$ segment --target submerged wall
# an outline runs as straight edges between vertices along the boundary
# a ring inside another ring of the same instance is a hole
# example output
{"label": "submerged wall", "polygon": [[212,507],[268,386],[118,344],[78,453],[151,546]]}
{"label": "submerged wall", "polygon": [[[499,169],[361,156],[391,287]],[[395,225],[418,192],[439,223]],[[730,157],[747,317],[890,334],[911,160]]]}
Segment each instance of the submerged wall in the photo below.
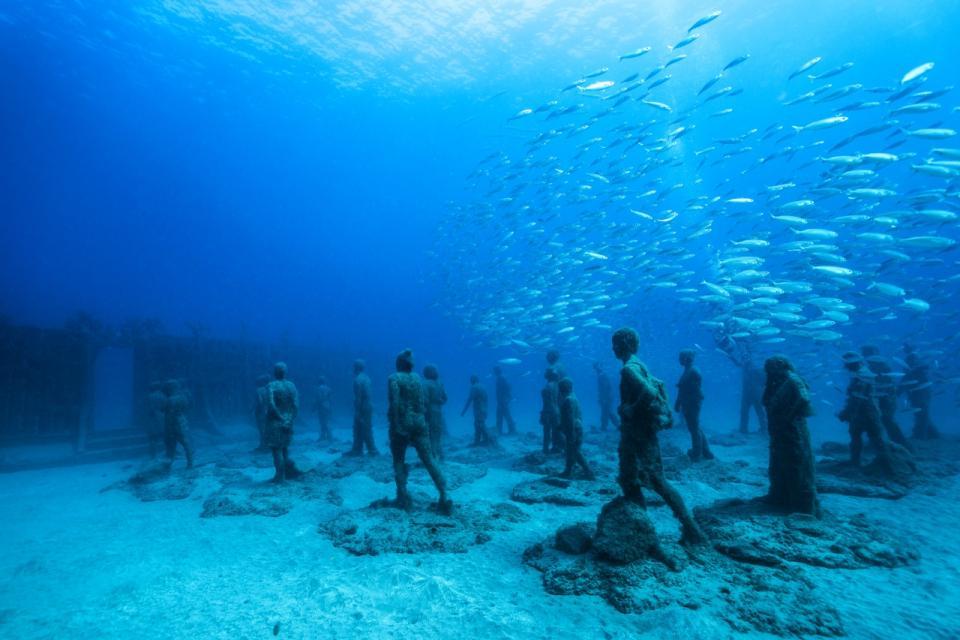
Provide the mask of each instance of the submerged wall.
{"label": "submerged wall", "polygon": [[[343,405],[348,398],[350,368],[354,356],[315,346],[274,345],[250,340],[227,340],[207,338],[198,330],[191,336],[166,335],[142,323],[114,329],[102,327],[87,317],[79,317],[64,328],[54,329],[0,324],[0,446],[53,442],[72,442],[79,451],[94,432],[145,427],[147,418],[146,397],[150,382],[178,378],[190,388],[194,400],[190,420],[197,428],[215,430],[221,425],[251,420],[256,377],[270,371],[274,360],[287,361],[293,378],[300,388],[303,419],[312,419],[314,387],[320,375],[328,375]],[[130,415],[127,424],[95,424],[94,399],[111,395],[97,392],[97,385],[110,384],[109,368],[97,367],[98,357],[106,348],[131,350],[133,380],[121,382],[132,387],[132,407],[111,415]]]}

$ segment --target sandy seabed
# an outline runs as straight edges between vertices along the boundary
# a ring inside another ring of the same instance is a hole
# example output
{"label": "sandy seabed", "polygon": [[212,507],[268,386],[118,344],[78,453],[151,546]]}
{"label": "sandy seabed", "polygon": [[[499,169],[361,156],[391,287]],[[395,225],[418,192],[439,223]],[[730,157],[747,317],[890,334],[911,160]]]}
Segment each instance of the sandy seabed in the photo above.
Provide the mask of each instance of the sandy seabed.
{"label": "sandy seabed", "polygon": [[[140,466],[127,462],[0,475],[0,541],[0,636],[7,638],[472,638],[705,638],[778,637],[760,632],[737,630],[710,606],[691,608],[675,604],[642,613],[622,613],[598,596],[555,596],[545,592],[542,574],[522,561],[523,552],[570,523],[595,520],[601,505],[571,506],[510,501],[515,486],[540,476],[491,462],[482,478],[468,479],[452,492],[456,504],[512,503],[530,517],[525,522],[491,532],[488,539],[459,553],[356,555],[334,545],[319,525],[393,494],[393,486],[362,472],[314,479],[310,493],[297,488],[278,494],[279,514],[200,517],[228,479],[235,494],[269,491],[270,461],[246,456],[250,442],[199,449],[198,468],[184,498],[144,501],[122,485]],[[959,638],[960,634],[960,486],[956,475],[894,501],[830,494],[821,496],[824,508],[840,517],[863,513],[892,534],[912,542],[921,558],[907,567],[848,570],[803,566],[819,598],[835,607],[849,638]],[[723,498],[757,496],[766,463],[765,442],[758,437],[741,444],[713,447],[719,459],[740,462],[744,475],[717,486],[681,472],[677,485],[689,506],[708,506]],[[320,447],[302,434],[291,451],[301,468],[330,467],[347,444]],[[663,539],[676,539],[680,532],[664,506],[650,506],[650,515]],[[584,448],[608,475],[616,456],[614,442]],[[533,436],[523,439],[504,439],[504,457],[515,460],[537,448]],[[433,497],[436,493],[422,469],[411,473],[411,490]],[[665,434],[664,447],[687,448],[686,431],[677,428]],[[724,585],[702,584],[705,592]],[[183,474],[181,457],[173,474]]]}

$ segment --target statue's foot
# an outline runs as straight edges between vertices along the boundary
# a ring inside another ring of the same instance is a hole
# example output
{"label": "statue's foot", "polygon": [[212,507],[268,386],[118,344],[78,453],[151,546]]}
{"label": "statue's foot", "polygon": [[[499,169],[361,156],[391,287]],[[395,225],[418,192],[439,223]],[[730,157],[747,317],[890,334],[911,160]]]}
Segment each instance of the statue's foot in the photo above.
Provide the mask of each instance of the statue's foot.
{"label": "statue's foot", "polygon": [[704,545],[710,543],[706,536],[698,526],[695,523],[691,522],[682,526],[682,534],[680,544],[686,547],[694,547]]}
{"label": "statue's foot", "polygon": [[452,514],[453,506],[453,502],[448,498],[441,498],[437,504],[437,510],[439,514],[443,515],[448,516]]}

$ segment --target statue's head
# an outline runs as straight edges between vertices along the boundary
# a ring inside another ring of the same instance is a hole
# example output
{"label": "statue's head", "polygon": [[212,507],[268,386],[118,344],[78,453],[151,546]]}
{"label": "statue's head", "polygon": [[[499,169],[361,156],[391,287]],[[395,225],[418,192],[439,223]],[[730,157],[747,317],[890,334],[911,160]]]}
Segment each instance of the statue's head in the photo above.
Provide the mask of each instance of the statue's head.
{"label": "statue's head", "polygon": [[399,372],[404,372],[408,373],[413,371],[414,368],[413,353],[411,349],[406,349],[396,356],[396,370]]}
{"label": "statue's head", "polygon": [[625,361],[637,353],[639,346],[639,337],[637,333],[633,328],[625,327],[616,331],[612,337],[612,346],[614,354],[620,361]]}
{"label": "statue's head", "polygon": [[684,367],[692,365],[695,359],[696,354],[694,350],[690,349],[684,349],[679,352],[679,363]]}
{"label": "statue's head", "polygon": [[423,372],[424,377],[429,380],[439,380],[439,374],[438,369],[434,364],[429,364],[424,367]]}
{"label": "statue's head", "polygon": [[794,368],[792,364],[786,356],[780,355],[770,357],[766,361],[764,367],[768,379],[782,378],[787,376]]}
{"label": "statue's head", "polygon": [[860,370],[863,363],[863,359],[859,353],[851,351],[844,353],[842,357],[844,368],[851,372],[856,372]]}
{"label": "statue's head", "polygon": [[365,362],[361,359],[356,359],[353,364],[353,370],[355,374],[362,373],[365,369]]}
{"label": "statue's head", "polygon": [[559,381],[558,387],[560,394],[564,396],[568,396],[572,392],[573,388],[573,383],[571,379],[567,377],[565,377]]}
{"label": "statue's head", "polygon": [[277,380],[282,380],[286,378],[287,374],[287,365],[283,362],[277,362],[274,366],[274,378]]}

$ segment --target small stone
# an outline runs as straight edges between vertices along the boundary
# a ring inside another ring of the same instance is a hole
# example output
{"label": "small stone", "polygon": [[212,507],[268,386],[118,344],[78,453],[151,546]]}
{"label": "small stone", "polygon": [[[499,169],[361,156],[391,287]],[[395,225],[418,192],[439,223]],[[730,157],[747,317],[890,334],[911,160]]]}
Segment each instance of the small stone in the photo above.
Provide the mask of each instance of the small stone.
{"label": "small stone", "polygon": [[564,527],[558,530],[555,537],[555,547],[559,550],[572,555],[580,555],[585,553],[592,547],[592,539],[594,532],[593,526],[588,523],[581,522],[570,526]]}
{"label": "small stone", "polygon": [[602,558],[617,564],[626,564],[645,558],[654,558],[659,560],[664,557],[656,531],[644,508],[634,502],[622,497],[618,497],[604,505],[598,518],[596,532],[593,542],[593,547]]}

